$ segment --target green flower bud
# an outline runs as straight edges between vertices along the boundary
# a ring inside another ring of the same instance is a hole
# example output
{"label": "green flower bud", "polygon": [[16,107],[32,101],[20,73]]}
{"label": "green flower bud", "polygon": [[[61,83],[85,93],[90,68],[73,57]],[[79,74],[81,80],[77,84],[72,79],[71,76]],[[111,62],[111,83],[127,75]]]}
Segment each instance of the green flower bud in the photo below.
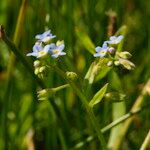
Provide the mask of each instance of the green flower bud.
{"label": "green flower bud", "polygon": [[124,59],[128,59],[131,58],[132,55],[128,52],[126,51],[122,52],[117,52],[117,56]]}
{"label": "green flower bud", "polygon": [[44,77],[43,73],[39,73],[37,76],[41,79],[45,78]]}
{"label": "green flower bud", "polygon": [[105,98],[113,102],[120,102],[124,100],[126,96],[127,95],[117,92],[109,92],[111,93],[106,93],[105,96]]}
{"label": "green flower bud", "polygon": [[119,66],[120,64],[120,62],[118,61],[114,61],[115,66]]}
{"label": "green flower bud", "polygon": [[135,68],[135,65],[130,61],[126,59],[121,59],[120,57],[119,61],[122,66],[123,64],[123,67],[129,70],[131,70]]}
{"label": "green flower bud", "polygon": [[109,61],[107,64],[108,67],[111,67],[113,65],[113,61]]}
{"label": "green flower bud", "polygon": [[54,93],[55,95],[55,89],[54,91],[52,87],[51,89],[44,89],[40,91],[37,92],[38,96],[38,100],[47,100],[48,98],[49,97],[53,95]]}
{"label": "green flower bud", "polygon": [[57,46],[59,46],[63,44],[64,44],[64,43],[63,39],[62,41],[58,40],[56,43]]}
{"label": "green flower bud", "polygon": [[40,66],[41,64],[42,63],[38,60],[34,61],[34,67],[36,68]]}
{"label": "green flower bud", "polygon": [[36,68],[34,71],[34,72],[37,76],[39,73],[39,68]]}
{"label": "green flower bud", "polygon": [[66,75],[68,79],[72,80],[76,80],[78,77],[76,73],[74,72],[66,72]]}
{"label": "green flower bud", "polygon": [[39,72],[42,73],[47,69],[45,68],[47,67],[43,66],[39,68]]}

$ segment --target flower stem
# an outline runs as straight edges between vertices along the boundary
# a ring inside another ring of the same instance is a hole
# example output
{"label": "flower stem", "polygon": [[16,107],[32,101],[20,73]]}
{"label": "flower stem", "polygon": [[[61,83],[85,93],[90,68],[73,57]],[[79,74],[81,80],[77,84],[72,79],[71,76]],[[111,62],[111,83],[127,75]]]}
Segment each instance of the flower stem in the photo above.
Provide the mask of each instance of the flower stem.
{"label": "flower stem", "polygon": [[[147,106],[144,106],[140,108],[137,109],[137,110],[130,112],[126,114],[114,121],[109,124],[101,129],[101,132],[104,133],[108,131],[112,128],[116,126],[125,121],[134,115],[135,115],[146,109],[150,107],[150,105],[145,105]],[[75,147],[71,149],[76,149],[80,148],[86,144],[87,143],[92,141],[95,137],[95,135],[92,135],[88,137],[83,141],[78,143],[74,146]]]}
{"label": "flower stem", "polygon": [[64,84],[64,85],[54,88],[53,87],[54,91],[58,92],[57,91],[61,90],[70,86],[69,84]]}
{"label": "flower stem", "polygon": [[[123,127],[120,131],[119,134],[119,139],[116,140],[113,150],[119,150],[123,140],[126,134],[129,127],[133,120],[133,117],[130,118],[124,122]],[[137,99],[136,100],[134,104],[131,109],[131,112],[134,111],[139,108],[142,104],[144,100],[145,95],[150,91],[148,91],[150,87],[150,79],[149,79],[143,88],[142,92],[141,93]]]}
{"label": "flower stem", "polygon": [[73,81],[67,78],[66,77],[65,71],[64,73],[60,68],[59,68],[55,65],[50,65],[50,67],[54,69],[57,73],[67,81],[75,92],[79,97],[83,105],[86,110],[89,117],[90,118],[94,128],[96,132],[100,142],[103,150],[106,150],[107,149],[105,140],[100,128],[99,124],[96,118],[92,109],[92,107],[91,109],[86,98],[79,88],[78,87]]}

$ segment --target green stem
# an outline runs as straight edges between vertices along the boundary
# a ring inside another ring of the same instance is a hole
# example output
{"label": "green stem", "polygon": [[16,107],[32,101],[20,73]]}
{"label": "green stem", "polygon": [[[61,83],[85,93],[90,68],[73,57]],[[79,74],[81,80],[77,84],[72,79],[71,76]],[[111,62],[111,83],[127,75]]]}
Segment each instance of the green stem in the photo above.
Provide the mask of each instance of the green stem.
{"label": "green stem", "polygon": [[55,88],[53,88],[56,93],[58,91],[61,90],[70,86],[69,84],[66,84]]}
{"label": "green stem", "polygon": [[[118,103],[114,103],[112,106],[112,115],[113,121],[119,118],[125,114],[126,112],[126,107],[125,102],[122,102]],[[123,127],[121,123],[120,125],[116,127],[111,130],[110,135],[108,142],[108,148],[113,149],[113,148],[116,143],[115,140],[116,142],[119,138],[119,135],[120,131]],[[119,77],[115,72],[114,77],[116,77],[116,79],[111,77],[113,77],[113,74],[110,74],[111,78],[110,83],[111,84],[113,89],[117,91],[119,90],[123,91],[122,86],[122,85],[121,81]],[[116,33],[115,35],[120,35],[120,34],[124,36],[123,40],[117,45],[116,50],[117,52],[121,52],[123,50],[123,46],[125,38],[125,36],[127,32],[127,28],[126,26],[122,26]],[[117,85],[113,87],[114,83],[116,83],[117,79],[119,84],[120,84],[120,89]]]}
{"label": "green stem", "polygon": [[150,129],[149,131],[140,149],[141,150],[146,150],[146,149],[150,142]]}
{"label": "green stem", "polygon": [[[8,139],[7,130],[8,129],[7,124],[7,111],[9,111],[10,99],[9,101],[8,95],[10,95],[11,89],[10,87],[12,87],[12,77],[15,61],[15,57],[13,53],[11,53],[10,56],[7,67],[7,77],[6,88],[4,96],[4,129],[5,149],[7,150],[8,148],[8,144],[9,146],[7,139]],[[22,0],[21,6],[19,12],[19,17],[18,15],[17,23],[15,31],[14,37],[13,39],[14,43],[18,45],[19,44],[20,36],[20,32],[22,28],[22,25],[24,20],[25,12],[27,4],[27,0]],[[0,36],[4,37],[3,35]]]}
{"label": "green stem", "polygon": [[39,85],[43,88],[45,88],[45,86],[43,82],[35,75],[33,70],[31,66],[29,64],[26,59],[21,53],[15,45],[6,35],[3,27],[1,25],[0,28],[0,37],[12,51],[22,63],[26,68],[29,72]]}
{"label": "green stem", "polygon": [[[139,113],[147,108],[149,108],[150,105],[146,105],[146,106],[141,107],[143,108],[138,108],[137,110],[130,112],[124,115],[111,123],[101,129],[101,132],[104,133],[108,131],[112,128],[125,121],[134,115],[138,114]],[[92,141],[95,137],[95,135],[91,136],[90,136],[85,139],[85,141],[80,142],[75,145],[73,149],[77,149],[82,147],[83,146],[87,143]]]}
{"label": "green stem", "polygon": [[[129,127],[133,120],[133,117],[131,117],[131,118],[125,121],[123,125],[123,128],[120,130],[119,134],[119,138],[116,140],[113,150],[119,150],[123,140],[126,134]],[[148,89],[150,88],[150,79],[149,79],[143,88],[142,92],[137,99],[131,109],[131,111],[134,111],[140,107],[144,100],[144,96],[148,93]]]}
{"label": "green stem", "polygon": [[98,123],[93,111],[92,108],[90,108],[87,100],[83,93],[81,91],[75,83],[71,80],[67,78],[65,72],[64,72],[59,68],[55,65],[50,65],[50,67],[51,67],[62,77],[67,81],[75,92],[79,97],[83,105],[86,110],[89,117],[90,118],[94,128],[96,132],[102,147],[102,149],[106,150],[107,149],[105,140],[100,128],[99,123]]}

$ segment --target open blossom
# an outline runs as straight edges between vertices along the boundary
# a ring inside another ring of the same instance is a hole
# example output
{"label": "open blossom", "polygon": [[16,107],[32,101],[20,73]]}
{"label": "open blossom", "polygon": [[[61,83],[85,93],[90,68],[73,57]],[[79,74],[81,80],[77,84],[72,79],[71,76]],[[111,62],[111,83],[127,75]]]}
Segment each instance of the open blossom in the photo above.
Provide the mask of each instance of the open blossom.
{"label": "open blossom", "polygon": [[49,31],[45,31],[43,34],[39,34],[34,37],[40,42],[42,42],[46,43],[51,42],[49,41],[57,36],[53,35],[52,36],[51,30],[47,30]]}
{"label": "open blossom", "polygon": [[65,47],[64,43],[59,41],[55,44],[57,45],[53,44],[51,47],[51,49],[49,49],[49,52],[53,58],[56,58],[60,56],[66,55],[65,51],[64,53],[63,50]]}
{"label": "open blossom", "polygon": [[51,46],[49,45],[43,46],[42,44],[36,43],[33,47],[33,52],[27,54],[27,56],[33,56],[38,58],[43,57],[47,55]]}
{"label": "open blossom", "polygon": [[120,36],[116,37],[118,36],[111,36],[109,39],[109,41],[105,41],[109,44],[119,44],[123,38],[123,36],[121,34]]}
{"label": "open blossom", "polygon": [[95,48],[96,52],[94,55],[94,57],[103,57],[107,54],[108,48],[108,47],[105,41],[103,45],[101,46],[103,47],[98,46]]}

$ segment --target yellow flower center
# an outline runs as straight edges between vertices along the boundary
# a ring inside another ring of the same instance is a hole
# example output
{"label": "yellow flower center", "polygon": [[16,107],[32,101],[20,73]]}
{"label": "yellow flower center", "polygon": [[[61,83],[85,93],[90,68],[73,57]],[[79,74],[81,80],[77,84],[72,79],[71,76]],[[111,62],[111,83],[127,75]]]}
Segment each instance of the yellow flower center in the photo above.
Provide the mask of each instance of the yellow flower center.
{"label": "yellow flower center", "polygon": [[53,51],[54,54],[58,54],[60,51],[56,49],[56,50]]}
{"label": "yellow flower center", "polygon": [[39,53],[39,55],[46,55],[46,52],[45,51],[41,51],[37,53]]}
{"label": "yellow flower center", "polygon": [[103,50],[99,52],[102,54],[105,54],[106,52],[107,51]]}

